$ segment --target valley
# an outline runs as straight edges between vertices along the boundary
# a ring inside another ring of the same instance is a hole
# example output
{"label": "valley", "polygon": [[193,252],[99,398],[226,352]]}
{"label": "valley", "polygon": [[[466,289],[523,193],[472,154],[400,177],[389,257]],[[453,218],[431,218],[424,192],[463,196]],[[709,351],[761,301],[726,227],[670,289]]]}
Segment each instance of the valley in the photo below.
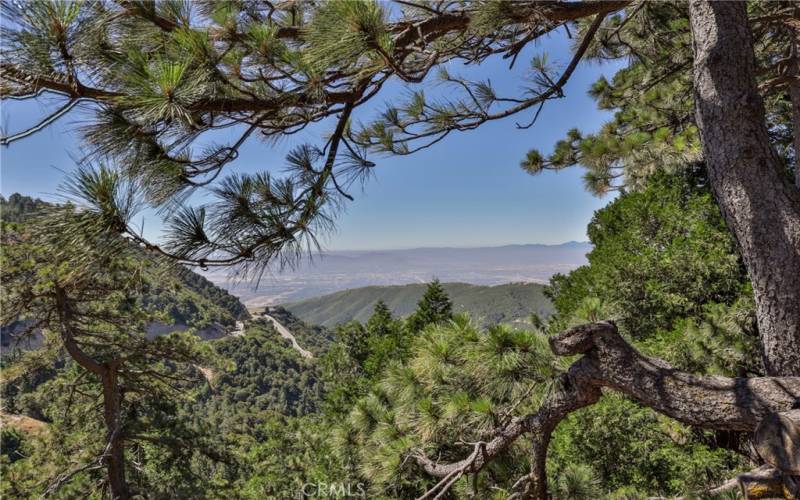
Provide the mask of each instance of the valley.
{"label": "valley", "polygon": [[436,278],[443,282],[457,282],[478,285],[497,285],[511,283],[545,283],[556,273],[564,274],[586,263],[586,255],[592,248],[587,242],[568,242],[557,245],[532,244],[468,248],[428,248],[362,251],[333,251],[312,255],[301,261],[297,268],[284,270],[273,269],[257,282],[232,280],[228,270],[216,270],[200,273],[218,286],[237,296],[249,308],[292,303],[340,291],[371,286],[390,286],[427,283]]}

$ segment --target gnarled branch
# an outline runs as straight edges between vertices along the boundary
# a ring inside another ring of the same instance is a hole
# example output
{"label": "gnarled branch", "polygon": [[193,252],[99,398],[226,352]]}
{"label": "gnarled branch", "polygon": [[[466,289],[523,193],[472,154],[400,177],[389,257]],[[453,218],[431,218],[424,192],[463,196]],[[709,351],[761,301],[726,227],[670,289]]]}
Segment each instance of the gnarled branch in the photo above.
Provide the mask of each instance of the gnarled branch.
{"label": "gnarled branch", "polygon": [[545,468],[545,459],[551,433],[568,414],[599,401],[602,387],[614,389],[663,414],[689,425],[711,429],[753,432],[766,417],[777,412],[786,412],[800,405],[800,377],[772,377],[732,378],[717,376],[698,376],[675,369],[662,360],[644,356],[624,340],[612,322],[599,322],[574,328],[550,338],[552,352],[562,356],[582,355],[558,381],[560,388],[546,399],[535,414],[515,418],[510,423],[496,431],[494,438],[485,444],[482,453],[473,453],[462,461],[443,464],[417,453],[414,457],[427,473],[439,477],[448,477],[461,473],[476,473],[502,453],[523,434],[530,434],[533,445],[533,460],[529,494],[539,498],[547,498]]}

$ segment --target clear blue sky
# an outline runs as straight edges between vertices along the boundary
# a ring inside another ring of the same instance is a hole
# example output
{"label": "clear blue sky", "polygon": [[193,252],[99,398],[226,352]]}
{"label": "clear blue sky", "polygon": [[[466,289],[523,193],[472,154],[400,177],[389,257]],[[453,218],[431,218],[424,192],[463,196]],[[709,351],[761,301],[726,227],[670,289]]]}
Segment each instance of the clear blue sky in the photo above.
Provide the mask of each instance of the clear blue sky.
{"label": "clear blue sky", "polygon": [[[453,135],[431,148],[410,156],[371,158],[377,162],[376,175],[340,216],[337,230],[323,241],[326,249],[380,249],[431,246],[493,246],[516,243],[559,243],[572,240],[586,240],[586,226],[593,212],[610,201],[609,197],[598,199],[583,191],[580,168],[532,177],[517,166],[529,148],[536,147],[546,153],[573,126],[587,132],[596,130],[609,116],[597,110],[586,91],[601,74],[612,75],[616,66],[582,63],[565,88],[566,98],[548,102],[533,128],[518,131],[514,121],[525,122],[530,114],[487,124],[473,131]],[[58,186],[81,155],[78,134],[82,116],[71,114],[37,135],[0,149],[1,173],[0,190],[4,196],[17,192],[55,201]],[[562,68],[569,61],[569,41],[562,31],[522,53],[513,71],[509,71],[507,61],[497,58],[468,73],[459,64],[448,67],[452,73],[490,78],[495,87],[510,93],[519,92],[529,57],[544,50]],[[301,142],[321,143],[319,137],[330,124],[324,124],[273,145],[253,139],[244,147],[238,160],[226,167],[230,172],[283,171],[283,159],[290,148]],[[48,107],[46,102],[5,103],[1,112],[4,132],[14,132],[36,121]],[[389,85],[375,100],[376,105],[403,96],[402,84]],[[148,236],[157,238],[161,223],[154,213],[146,211],[143,215]],[[364,108],[355,119],[369,120],[372,111]],[[431,83],[425,82],[426,93]]]}

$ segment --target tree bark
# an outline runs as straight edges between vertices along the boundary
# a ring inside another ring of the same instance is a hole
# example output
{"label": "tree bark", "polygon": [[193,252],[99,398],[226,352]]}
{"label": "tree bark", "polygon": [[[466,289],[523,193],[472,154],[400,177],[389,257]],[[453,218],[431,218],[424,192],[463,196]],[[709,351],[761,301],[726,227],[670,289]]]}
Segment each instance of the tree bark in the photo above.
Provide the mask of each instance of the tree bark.
{"label": "tree bark", "polygon": [[793,27],[791,31],[792,40],[791,45],[791,58],[788,75],[790,79],[788,83],[788,91],[792,112],[793,147],[795,155],[794,160],[794,174],[796,187],[800,190],[800,34],[798,29]]}
{"label": "tree bark", "polygon": [[103,458],[108,474],[108,481],[112,500],[127,500],[130,496],[125,477],[124,448],[124,439],[121,427],[122,392],[118,382],[118,360],[103,364],[98,362],[82,350],[75,338],[72,327],[73,310],[65,291],[58,287],[54,297],[58,316],[62,326],[61,335],[66,351],[80,366],[99,377],[103,389],[104,421],[107,431],[107,440]]}
{"label": "tree bark", "polygon": [[529,434],[532,438],[534,456],[528,493],[532,498],[547,499],[545,462],[550,433],[570,413],[599,401],[602,387],[612,388],[661,413],[689,425],[712,429],[753,432],[765,418],[775,413],[789,412],[800,400],[800,377],[771,377],[733,378],[714,376],[697,376],[677,370],[661,360],[643,356],[624,340],[613,323],[601,322],[574,328],[550,339],[551,349],[560,356],[584,355],[560,379],[560,390],[556,391],[542,404],[537,413],[513,419],[509,424],[498,430],[490,441],[483,443],[466,459],[451,463],[440,463],[420,454],[414,457],[427,473],[439,477],[452,477],[458,473],[469,474],[478,472],[524,434]]}
{"label": "tree bark", "polygon": [[117,378],[118,374],[116,366],[108,366],[105,374],[102,378],[104,405],[104,419],[107,430],[107,442],[104,460],[107,466],[109,486],[112,500],[126,500],[130,497],[125,477],[124,440],[120,421],[121,417],[122,395]]}
{"label": "tree bark", "polygon": [[699,128],[711,185],[725,220],[737,241],[753,287],[765,367],[769,375],[800,376],[800,192],[785,175],[781,161],[771,146],[767,132],[764,106],[756,88],[753,45],[744,2],[691,0],[690,17],[694,48],[694,88],[697,124]]}
{"label": "tree bark", "polygon": [[548,449],[552,434],[560,421],[573,412],[598,402],[602,395],[600,388],[590,384],[585,384],[575,373],[571,372],[560,377],[557,386],[562,389],[556,392],[533,418],[527,420],[526,427],[530,429],[531,441],[531,472],[529,476],[530,485],[527,490],[527,495],[533,498],[548,499],[546,465]]}
{"label": "tree bark", "polygon": [[774,413],[762,420],[755,432],[753,439],[753,444],[758,454],[766,463],[785,474],[800,476],[800,408],[782,413]]}

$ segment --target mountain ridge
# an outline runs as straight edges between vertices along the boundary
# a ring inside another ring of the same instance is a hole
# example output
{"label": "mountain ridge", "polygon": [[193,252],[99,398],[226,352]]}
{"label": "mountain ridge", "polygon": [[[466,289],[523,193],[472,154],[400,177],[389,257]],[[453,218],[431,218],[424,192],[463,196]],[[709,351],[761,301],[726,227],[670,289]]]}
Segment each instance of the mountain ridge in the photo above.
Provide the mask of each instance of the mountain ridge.
{"label": "mountain ridge", "polygon": [[[364,322],[371,316],[374,307],[378,300],[383,300],[395,316],[406,316],[413,312],[427,285],[419,283],[413,284],[362,287],[340,291],[282,305],[295,316],[308,323],[331,327],[353,320]],[[483,324],[506,323],[526,323],[532,312],[544,318],[553,313],[552,304],[544,295],[544,285],[536,283],[510,283],[488,286],[454,282],[441,283],[452,300],[455,312],[464,312],[469,314],[477,321]]]}

